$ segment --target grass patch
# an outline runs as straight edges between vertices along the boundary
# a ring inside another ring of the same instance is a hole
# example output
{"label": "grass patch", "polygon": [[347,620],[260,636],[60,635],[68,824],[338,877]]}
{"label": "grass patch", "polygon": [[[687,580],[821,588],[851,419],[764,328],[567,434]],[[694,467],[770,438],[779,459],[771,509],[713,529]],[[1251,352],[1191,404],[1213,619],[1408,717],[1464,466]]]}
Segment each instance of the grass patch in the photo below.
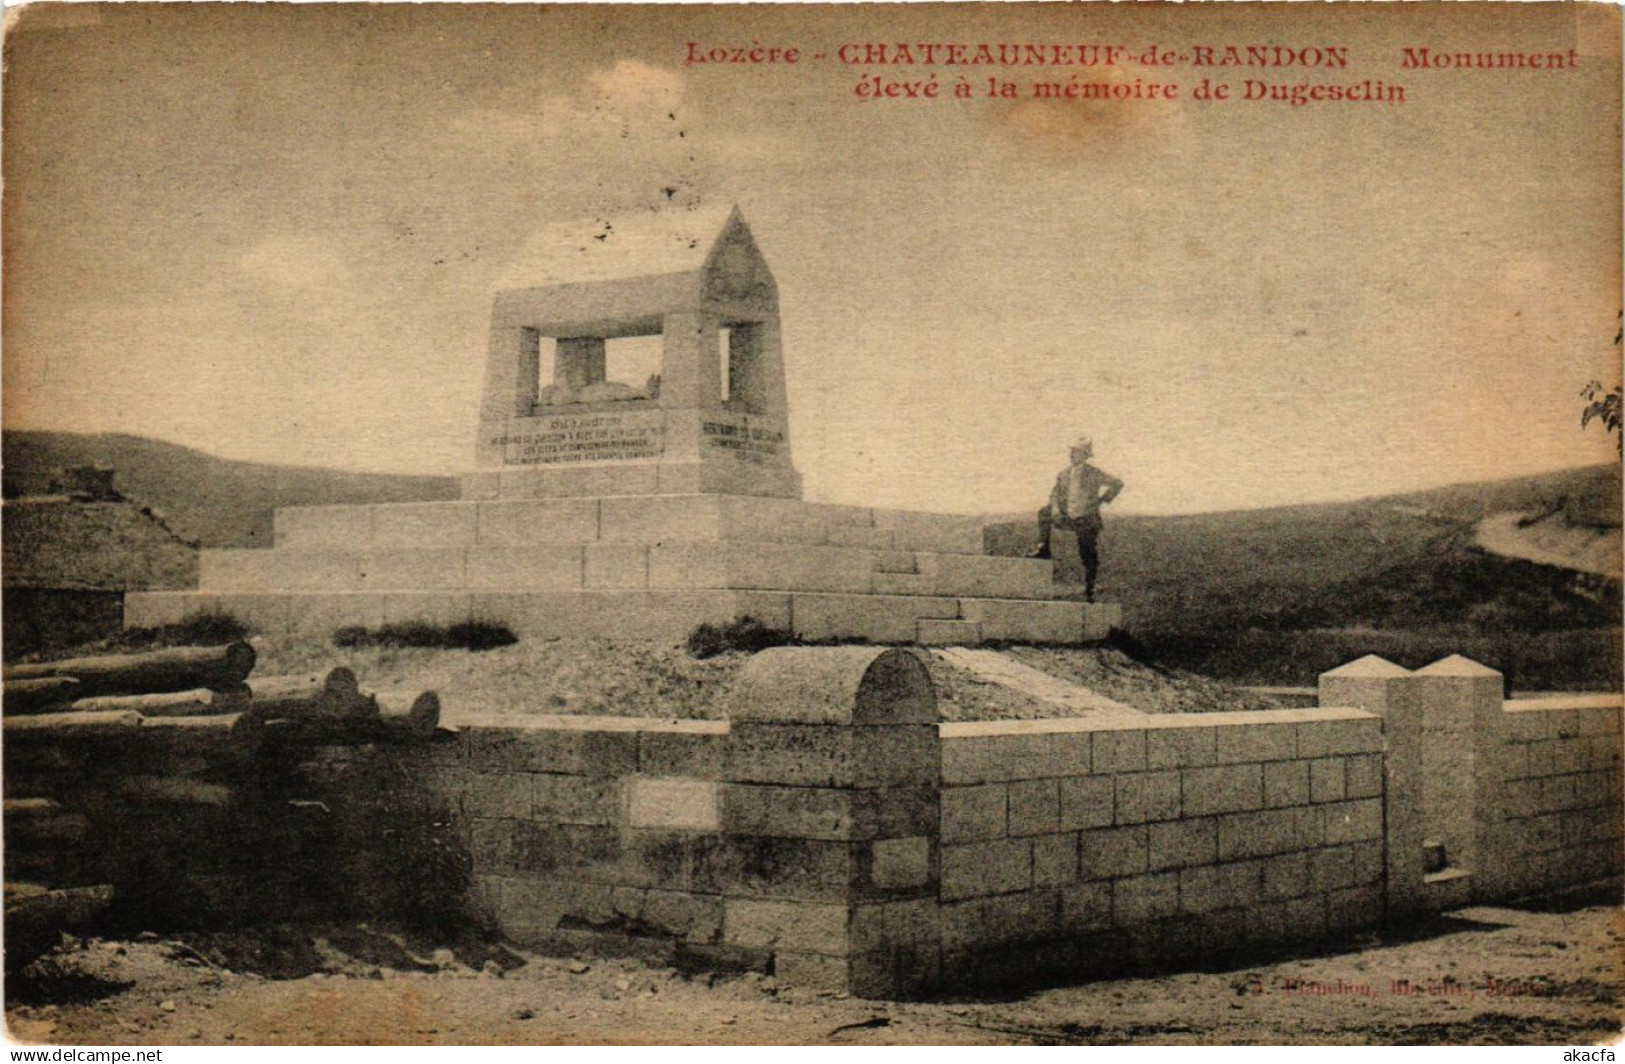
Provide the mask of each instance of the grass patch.
{"label": "grass patch", "polygon": [[142,627],[126,629],[102,644],[101,648],[107,650],[136,650],[182,646],[218,646],[246,639],[251,631],[248,625],[228,612],[204,611],[188,615],[178,622],[152,627]]}
{"label": "grass patch", "polygon": [[219,646],[246,639],[251,631],[248,625],[227,612],[199,612],[187,616],[177,622],[158,626],[124,629],[91,638],[53,640],[38,644],[20,640],[13,644],[9,635],[5,646],[7,662],[24,662],[147,651],[170,647],[195,646]]}
{"label": "grass patch", "polygon": [[1620,628],[1520,634],[1475,635],[1457,630],[1322,630],[1300,631],[1243,630],[1213,634],[1144,632],[1143,660],[1245,684],[1315,685],[1320,674],[1367,654],[1376,654],[1407,668],[1418,668],[1457,652],[1503,672],[1509,692],[1530,691],[1618,690],[1622,668]]}
{"label": "grass patch", "polygon": [[790,632],[768,627],[754,617],[746,615],[722,625],[703,623],[692,630],[687,639],[687,651],[693,658],[702,659],[713,657],[729,651],[757,652],[773,647],[789,645],[793,642]]}
{"label": "grass patch", "polygon": [[422,648],[479,651],[512,645],[518,642],[517,636],[505,626],[486,622],[462,622],[446,625],[438,625],[418,621],[386,624],[375,628],[349,625],[333,632],[332,641],[335,646],[346,648]]}

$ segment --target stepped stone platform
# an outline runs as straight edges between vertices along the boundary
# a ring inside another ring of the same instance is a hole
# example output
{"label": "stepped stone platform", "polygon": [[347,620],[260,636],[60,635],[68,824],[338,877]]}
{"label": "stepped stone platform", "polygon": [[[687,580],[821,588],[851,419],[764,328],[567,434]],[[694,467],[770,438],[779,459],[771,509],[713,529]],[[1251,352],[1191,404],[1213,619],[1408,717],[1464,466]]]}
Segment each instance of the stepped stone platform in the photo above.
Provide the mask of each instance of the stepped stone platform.
{"label": "stepped stone platform", "polygon": [[[125,625],[151,627],[203,610],[227,610],[264,632],[324,635],[341,626],[482,620],[505,624],[519,635],[681,639],[702,622],[724,623],[746,615],[803,639],[962,645],[991,641],[1074,643],[1103,639],[1119,620],[1118,607],[1057,600],[1051,561],[984,556],[980,522],[968,517],[804,502],[792,457],[776,283],[740,212],[686,209],[544,227],[494,298],[473,471],[463,477],[461,502],[286,508],[276,512],[272,549],[204,551],[198,591],[128,594]],[[660,370],[638,381],[622,343],[659,338]]]}
{"label": "stepped stone platform", "polygon": [[447,623],[471,618],[505,624],[521,635],[680,639],[704,620],[720,624],[745,614],[807,640],[866,639],[876,642],[971,645],[986,641],[1077,643],[1102,639],[1121,618],[1118,606],[1055,600],[1051,561],[983,555],[981,526],[974,518],[734,494],[495,500],[282,509],[276,513],[274,548],[202,552],[198,591],[134,593],[126,597],[126,625],[143,626],[172,622],[199,610],[227,610],[264,632],[323,635],[338,627],[418,620]]}

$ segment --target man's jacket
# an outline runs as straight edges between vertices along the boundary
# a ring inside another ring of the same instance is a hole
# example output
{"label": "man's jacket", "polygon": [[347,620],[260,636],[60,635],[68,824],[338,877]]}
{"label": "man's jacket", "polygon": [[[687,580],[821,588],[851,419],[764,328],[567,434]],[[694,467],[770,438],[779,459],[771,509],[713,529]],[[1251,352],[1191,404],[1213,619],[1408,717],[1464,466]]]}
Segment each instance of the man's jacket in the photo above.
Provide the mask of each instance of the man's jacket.
{"label": "man's jacket", "polygon": [[1062,528],[1099,530],[1102,526],[1100,506],[1113,500],[1123,488],[1122,481],[1085,462],[1079,466],[1070,466],[1059,473],[1048,505],[1052,523]]}

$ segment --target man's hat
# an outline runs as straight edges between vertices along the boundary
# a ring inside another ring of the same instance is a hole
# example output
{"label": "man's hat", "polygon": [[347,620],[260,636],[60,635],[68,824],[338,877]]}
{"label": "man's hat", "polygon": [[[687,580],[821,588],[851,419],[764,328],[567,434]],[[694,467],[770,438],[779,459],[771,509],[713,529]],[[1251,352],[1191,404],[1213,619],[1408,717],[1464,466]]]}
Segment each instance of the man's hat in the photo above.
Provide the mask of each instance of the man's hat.
{"label": "man's hat", "polygon": [[1093,442],[1091,437],[1085,435],[1078,438],[1070,445],[1070,449],[1077,450],[1082,449],[1093,450]]}

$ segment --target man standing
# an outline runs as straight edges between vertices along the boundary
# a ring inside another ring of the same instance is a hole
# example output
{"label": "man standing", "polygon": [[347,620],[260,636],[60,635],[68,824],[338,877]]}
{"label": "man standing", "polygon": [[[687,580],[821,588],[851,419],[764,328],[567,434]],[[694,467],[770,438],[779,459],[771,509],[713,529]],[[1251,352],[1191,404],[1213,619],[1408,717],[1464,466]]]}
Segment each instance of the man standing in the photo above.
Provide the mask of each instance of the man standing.
{"label": "man standing", "polygon": [[1092,439],[1083,436],[1071,446],[1069,466],[1058,474],[1048,505],[1038,513],[1043,553],[1062,561],[1055,549],[1054,530],[1061,530],[1072,534],[1059,538],[1064,550],[1068,539],[1076,543],[1077,552],[1085,575],[1086,600],[1092,602],[1099,563],[1097,541],[1103,526],[1100,506],[1112,502],[1123,489],[1123,482],[1090,464],[1093,448]]}

